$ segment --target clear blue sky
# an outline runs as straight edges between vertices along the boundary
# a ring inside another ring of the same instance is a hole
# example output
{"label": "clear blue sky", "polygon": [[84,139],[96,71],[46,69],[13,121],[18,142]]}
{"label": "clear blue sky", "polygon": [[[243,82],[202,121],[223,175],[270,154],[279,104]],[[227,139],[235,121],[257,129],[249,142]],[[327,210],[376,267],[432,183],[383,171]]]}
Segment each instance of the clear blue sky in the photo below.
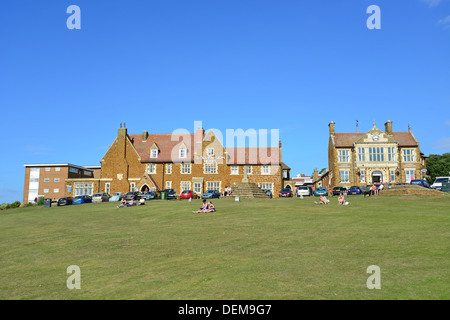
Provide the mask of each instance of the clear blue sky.
{"label": "clear blue sky", "polygon": [[[406,131],[409,123],[425,155],[450,152],[450,0],[356,0],[334,1],[262,0],[170,0],[148,1],[55,0],[37,1],[3,0],[0,6],[0,102],[1,112],[0,203],[22,200],[25,163],[71,163],[79,165],[97,165],[116,136],[120,122],[126,122],[129,133],[169,133],[178,128],[193,130],[195,120],[202,121],[204,128],[231,129],[279,129],[283,147],[283,159],[292,169],[292,176],[327,167],[328,122],[336,121],[336,132],[353,132],[358,119],[360,132],[370,130],[374,118],[381,129],[386,120],[393,120],[394,131]],[[381,10],[381,30],[369,30],[366,25],[368,5],[377,4]],[[81,7],[81,30],[68,30],[66,8],[73,4]]]}

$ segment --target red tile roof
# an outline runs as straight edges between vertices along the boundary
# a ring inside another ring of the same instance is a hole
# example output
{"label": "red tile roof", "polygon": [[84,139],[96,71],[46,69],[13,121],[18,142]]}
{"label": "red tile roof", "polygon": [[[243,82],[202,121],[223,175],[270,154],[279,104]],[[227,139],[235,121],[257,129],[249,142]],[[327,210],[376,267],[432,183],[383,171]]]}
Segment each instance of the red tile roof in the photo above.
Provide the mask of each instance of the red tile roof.
{"label": "red tile roof", "polygon": [[[141,159],[141,162],[147,162],[166,163],[186,161],[190,162],[194,162],[194,145],[195,139],[202,139],[202,134],[196,138],[196,134],[190,133],[184,134],[149,134],[144,142],[142,134],[129,134],[128,136]],[[279,164],[280,160],[279,147],[274,148],[226,148],[228,157],[227,164],[248,164],[252,165],[261,164]],[[183,159],[179,158],[179,148],[183,141],[188,150],[187,154],[187,158]],[[159,153],[157,158],[150,158],[150,149],[153,144],[158,145]]]}

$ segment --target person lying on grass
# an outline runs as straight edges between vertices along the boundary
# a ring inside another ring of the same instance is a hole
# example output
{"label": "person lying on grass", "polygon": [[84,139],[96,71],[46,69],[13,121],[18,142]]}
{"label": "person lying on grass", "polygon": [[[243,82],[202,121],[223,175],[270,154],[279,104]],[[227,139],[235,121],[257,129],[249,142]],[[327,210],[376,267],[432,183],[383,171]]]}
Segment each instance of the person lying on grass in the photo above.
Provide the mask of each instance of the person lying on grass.
{"label": "person lying on grass", "polygon": [[344,196],[342,192],[339,196],[338,201],[340,205],[348,205],[349,203],[350,202],[346,201]]}
{"label": "person lying on grass", "polygon": [[194,213],[198,213],[205,212],[205,210],[208,210],[208,204],[205,199],[204,201],[203,199],[203,206],[197,211],[191,211]]}
{"label": "person lying on grass", "polygon": [[320,197],[320,201],[318,202],[315,201],[314,204],[327,204],[331,201],[324,196],[322,194]]}

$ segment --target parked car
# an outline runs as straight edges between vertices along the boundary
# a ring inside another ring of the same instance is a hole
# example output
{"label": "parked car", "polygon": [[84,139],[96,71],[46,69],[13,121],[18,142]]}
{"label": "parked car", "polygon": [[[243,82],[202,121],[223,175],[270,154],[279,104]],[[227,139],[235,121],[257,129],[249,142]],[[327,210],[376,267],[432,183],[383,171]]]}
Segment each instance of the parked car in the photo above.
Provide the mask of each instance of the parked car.
{"label": "parked car", "polygon": [[202,199],[215,198],[220,198],[221,195],[219,191],[215,190],[207,190],[206,192],[202,194]]}
{"label": "parked car", "polygon": [[310,190],[309,190],[308,186],[299,186],[298,188],[297,195],[300,196],[300,195],[305,196],[311,196]]}
{"label": "parked car", "polygon": [[450,177],[436,177],[435,181],[433,183],[430,187],[431,188],[439,190],[442,190],[442,183],[445,182],[450,182]]}
{"label": "parked car", "polygon": [[153,191],[150,191],[145,193],[144,192],[143,197],[146,201],[147,200],[157,199],[161,197],[160,196],[157,192]]}
{"label": "parked car", "polygon": [[328,190],[324,187],[318,187],[314,192],[314,196],[319,196],[321,195],[328,196]]}
{"label": "parked car", "polygon": [[72,203],[73,204],[91,203],[92,202],[92,198],[88,195],[81,195],[73,198]]}
{"label": "parked car", "polygon": [[117,192],[113,194],[109,200],[111,202],[115,201],[119,201],[123,198],[124,194],[123,192]]}
{"label": "parked car", "polygon": [[399,186],[408,185],[407,183],[396,183],[395,186]]}
{"label": "parked car", "polygon": [[57,206],[72,205],[73,203],[73,198],[71,197],[63,197],[59,199],[57,203]]}
{"label": "parked car", "polygon": [[351,186],[348,191],[348,194],[351,195],[355,195],[362,194],[362,191],[360,187],[358,186]]}
{"label": "parked car", "polygon": [[363,193],[364,197],[368,195],[369,196],[373,195],[372,194],[371,186],[369,185],[364,186],[360,187],[361,193],[362,195]]}
{"label": "parked car", "polygon": [[193,194],[192,190],[184,190],[180,195],[180,199],[187,199],[192,198],[190,199],[194,198],[194,192]]}
{"label": "parked car", "polygon": [[92,202],[104,202],[109,201],[110,197],[110,195],[106,193],[95,193],[92,198]]}
{"label": "parked car", "polygon": [[342,193],[348,192],[347,191],[347,189],[341,186],[335,186],[332,190],[332,192],[331,190],[333,196],[338,196]]}
{"label": "parked car", "polygon": [[293,195],[292,190],[288,188],[284,188],[286,189],[282,189],[279,193],[279,197],[292,197]]}
{"label": "parked car", "polygon": [[430,186],[426,180],[422,179],[418,179],[414,180],[411,180],[410,184],[413,185],[418,185],[426,188],[430,188]]}
{"label": "parked car", "polygon": [[272,198],[273,196],[272,191],[269,189],[265,189],[267,190],[263,190],[266,194],[268,198]]}
{"label": "parked car", "polygon": [[165,189],[161,192],[166,192],[167,194],[167,199],[176,199],[177,197],[176,193],[174,189]]}
{"label": "parked car", "polygon": [[125,195],[125,199],[126,201],[135,200],[135,201],[138,200],[139,196],[139,193],[137,192],[129,192]]}

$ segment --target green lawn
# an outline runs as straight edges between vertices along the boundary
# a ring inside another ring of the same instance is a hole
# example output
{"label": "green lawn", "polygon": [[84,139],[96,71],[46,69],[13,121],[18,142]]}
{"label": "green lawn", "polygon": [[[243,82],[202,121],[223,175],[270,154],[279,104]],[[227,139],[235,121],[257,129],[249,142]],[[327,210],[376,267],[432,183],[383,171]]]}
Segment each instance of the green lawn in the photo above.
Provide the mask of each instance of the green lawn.
{"label": "green lawn", "polygon": [[[302,299],[450,299],[450,196],[384,196],[365,198],[361,196],[349,196],[350,206],[339,206],[335,197],[329,205],[313,205],[313,198],[297,199],[271,199],[234,201],[230,199],[214,200],[218,211],[210,214],[193,214],[192,210],[201,207],[201,199],[192,202],[154,200],[141,207],[116,208],[117,203],[106,203],[47,208],[35,207],[5,210],[0,212],[0,299]],[[69,290],[66,285],[67,275],[66,270],[72,264],[81,268],[81,290]],[[365,284],[369,275],[366,271],[369,265],[378,265],[381,271],[381,290],[369,290]]]}

